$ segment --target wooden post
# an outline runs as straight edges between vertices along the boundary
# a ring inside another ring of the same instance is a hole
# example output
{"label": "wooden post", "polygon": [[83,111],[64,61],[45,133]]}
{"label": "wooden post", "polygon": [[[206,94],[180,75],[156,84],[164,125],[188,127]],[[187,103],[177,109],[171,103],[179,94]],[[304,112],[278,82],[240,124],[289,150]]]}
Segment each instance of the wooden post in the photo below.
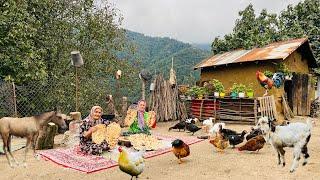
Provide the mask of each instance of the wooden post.
{"label": "wooden post", "polygon": [[78,85],[79,87],[78,82],[78,77],[77,68],[75,65],[75,73],[76,87],[76,93],[75,91],[76,99],[76,111],[77,113],[79,109],[78,96]]}
{"label": "wooden post", "polygon": [[142,100],[145,100],[145,86],[146,82],[143,78],[141,79],[142,83]]}
{"label": "wooden post", "polygon": [[317,91],[316,95],[318,95],[314,98],[320,97],[320,76],[317,76]]}
{"label": "wooden post", "polygon": [[121,114],[122,112],[122,117],[125,117],[127,112],[128,106],[128,98],[126,97],[122,97],[122,110]]}
{"label": "wooden post", "polygon": [[257,100],[255,97],[254,102],[254,112],[255,126],[257,123],[257,119],[258,121],[257,116]]}
{"label": "wooden post", "polygon": [[13,95],[14,109],[14,117],[17,117],[17,107],[16,94],[16,90],[14,82],[12,84],[13,91]]}

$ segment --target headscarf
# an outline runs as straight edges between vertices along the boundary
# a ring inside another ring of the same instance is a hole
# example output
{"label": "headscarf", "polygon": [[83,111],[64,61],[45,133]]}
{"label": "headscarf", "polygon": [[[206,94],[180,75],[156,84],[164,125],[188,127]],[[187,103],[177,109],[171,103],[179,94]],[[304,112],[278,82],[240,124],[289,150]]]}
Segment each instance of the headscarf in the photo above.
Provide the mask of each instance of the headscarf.
{"label": "headscarf", "polygon": [[139,104],[142,102],[144,102],[146,105],[146,101],[145,100],[142,100],[138,101],[138,113],[137,111],[138,115],[137,119],[138,121],[138,125],[141,130],[143,130],[143,129],[145,125],[144,114],[145,110],[141,111],[139,108]]}
{"label": "headscarf", "polygon": [[[103,109],[99,106],[93,106],[91,109],[90,114],[84,119],[87,121],[94,121],[93,116],[94,113],[96,109],[100,109],[101,111],[101,113],[103,113]],[[98,122],[96,123],[101,123],[102,119],[100,118],[99,120],[95,120]]]}

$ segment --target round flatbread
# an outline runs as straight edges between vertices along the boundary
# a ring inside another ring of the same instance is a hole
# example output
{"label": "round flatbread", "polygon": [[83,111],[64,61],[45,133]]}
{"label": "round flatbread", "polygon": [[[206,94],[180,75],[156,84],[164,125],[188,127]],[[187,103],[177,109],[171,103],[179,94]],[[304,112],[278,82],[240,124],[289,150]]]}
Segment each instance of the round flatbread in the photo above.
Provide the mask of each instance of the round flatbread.
{"label": "round flatbread", "polygon": [[121,129],[120,125],[114,122],[112,123],[107,126],[107,130],[105,136],[106,141],[108,142],[109,146],[111,149],[115,148],[118,142],[118,140],[121,134]]}
{"label": "round flatbread", "polygon": [[94,126],[98,129],[96,131],[92,133],[92,141],[97,144],[101,144],[105,139],[107,131],[107,129],[106,125],[102,124],[101,124]]}
{"label": "round flatbread", "polygon": [[160,141],[155,137],[151,135],[141,134],[136,134],[129,136],[128,139],[131,143],[134,149],[139,150],[157,150],[160,146]]}

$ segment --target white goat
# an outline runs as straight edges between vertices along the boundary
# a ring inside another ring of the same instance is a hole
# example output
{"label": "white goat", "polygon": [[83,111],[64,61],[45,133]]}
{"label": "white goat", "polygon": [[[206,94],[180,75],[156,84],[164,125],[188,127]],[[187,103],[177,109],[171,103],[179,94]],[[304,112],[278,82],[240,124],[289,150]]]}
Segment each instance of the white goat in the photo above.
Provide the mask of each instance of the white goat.
{"label": "white goat", "polygon": [[290,171],[291,172],[295,171],[298,166],[301,152],[304,156],[304,160],[303,165],[307,164],[309,156],[307,146],[311,136],[312,120],[308,118],[306,123],[299,123],[301,122],[291,123],[286,126],[276,126],[272,124],[272,121],[268,121],[268,117],[261,117],[256,125],[262,130],[262,133],[266,141],[270,143],[277,152],[278,156],[278,164],[280,165],[282,159],[282,165],[285,166],[285,159],[284,155],[285,155],[284,147],[294,147],[293,157],[294,159]]}
{"label": "white goat", "polygon": [[225,127],[225,123],[217,123],[213,125],[213,126],[209,131],[209,132],[211,135],[215,135],[215,132],[216,134],[219,130],[219,125],[223,126],[222,127],[223,130]]}

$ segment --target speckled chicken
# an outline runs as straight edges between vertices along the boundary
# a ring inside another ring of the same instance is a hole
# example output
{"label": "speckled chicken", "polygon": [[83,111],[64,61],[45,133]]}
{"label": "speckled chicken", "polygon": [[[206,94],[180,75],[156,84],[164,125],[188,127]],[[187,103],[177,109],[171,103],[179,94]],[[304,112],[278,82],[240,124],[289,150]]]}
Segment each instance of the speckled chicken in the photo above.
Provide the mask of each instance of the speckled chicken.
{"label": "speckled chicken", "polygon": [[181,140],[179,139],[177,139],[175,140],[171,143],[172,145],[172,151],[174,155],[178,158],[178,163],[180,164],[182,163],[182,159],[180,159],[186,157],[190,155],[190,150],[188,145]]}

